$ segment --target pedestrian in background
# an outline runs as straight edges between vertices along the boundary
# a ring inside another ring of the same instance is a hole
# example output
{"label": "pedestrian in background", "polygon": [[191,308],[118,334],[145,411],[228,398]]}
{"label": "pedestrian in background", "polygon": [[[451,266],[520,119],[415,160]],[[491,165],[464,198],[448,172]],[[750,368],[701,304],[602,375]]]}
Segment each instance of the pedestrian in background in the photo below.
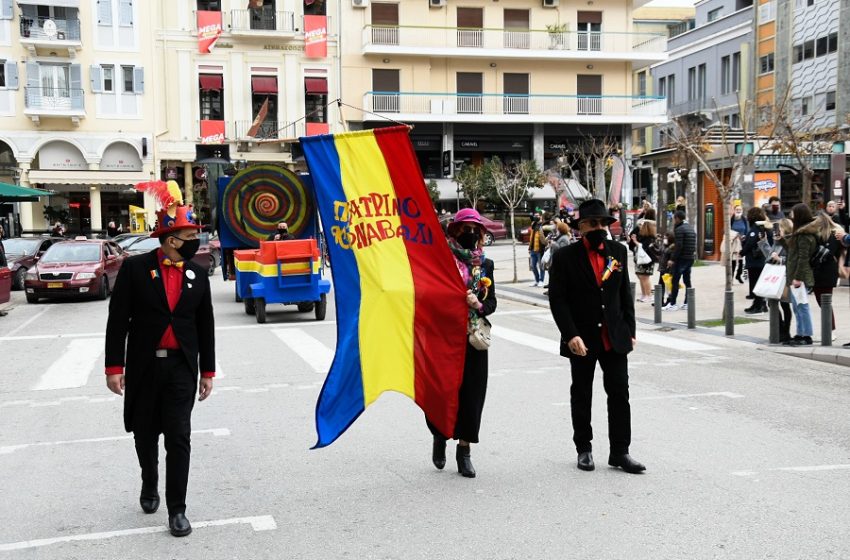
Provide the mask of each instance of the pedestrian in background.
{"label": "pedestrian in background", "polygon": [[[813,267],[813,275],[814,279],[813,290],[818,305],[822,308],[821,299],[823,294],[832,294],[839,278],[839,261],[842,251],[842,245],[837,236],[843,236],[845,233],[844,229],[833,221],[828,213],[822,212],[815,217],[814,221],[817,231],[818,244],[827,247],[829,254],[825,259]],[[832,330],[836,329],[835,315],[833,311],[831,319]]]}
{"label": "pedestrian in background", "polygon": [[[679,280],[683,281],[686,288],[691,288],[691,270],[695,261],[696,245],[696,234],[693,228],[686,220],[685,211],[677,210],[674,214],[674,228],[675,246],[668,265],[673,270],[673,274],[670,297],[663,310],[674,311],[680,308],[676,304],[679,287]],[[687,292],[681,309],[688,309]]]}
{"label": "pedestrian in background", "polygon": [[[447,228],[449,245],[459,272],[467,288],[468,321],[469,329],[473,329],[480,320],[488,324],[486,317],[495,311],[497,304],[493,272],[494,264],[492,260],[486,259],[483,251],[486,230],[480,215],[476,210],[468,208],[459,211]],[[459,392],[457,420],[452,438],[457,439],[456,458],[458,471],[463,477],[474,478],[476,473],[471,461],[470,444],[479,443],[479,433],[488,380],[488,350],[476,349],[468,340],[464,365],[463,378]],[[436,468],[443,469],[446,462],[446,435],[441,433],[431,423],[426,422],[433,436],[432,461]]]}
{"label": "pedestrian in background", "polygon": [[742,244],[741,252],[745,259],[745,264],[747,271],[750,292],[753,302],[750,307],[743,310],[748,314],[754,314],[767,312],[767,305],[764,299],[753,292],[766,262],[766,256],[761,247],[766,242],[768,247],[773,245],[772,232],[765,229],[763,225],[766,219],[764,212],[761,207],[752,207],[747,212],[748,232]]}
{"label": "pedestrian in background", "polygon": [[[215,375],[214,320],[210,286],[207,271],[191,261],[199,246],[198,226],[186,207],[174,204],[158,213],[162,227],[151,234],[160,239],[160,249],[127,258],[122,265],[113,289],[106,330],[105,367],[107,387],[113,392],[124,397],[124,424],[126,431],[133,432],[142,481],[139,503],[144,513],[155,513],[160,505],[158,489],[158,467],[159,435],[163,434],[166,451],[166,499],[169,531],[178,538],[190,534],[193,528],[185,515],[190,456],[191,414],[197,389],[199,402],[211,395]],[[201,373],[200,386],[198,382],[199,368]]]}
{"label": "pedestrian in background", "polygon": [[602,370],[604,387],[607,394],[609,447],[608,464],[631,473],[642,473],[646,467],[630,457],[631,429],[631,416],[628,387],[628,353],[634,349],[636,332],[635,316],[628,271],[628,252],[622,244],[609,240],[605,228],[613,222],[602,201],[594,199],[581,203],[579,209],[579,226],[583,239],[560,250],[555,254],[551,272],[549,297],[551,311],[561,335],[560,354],[570,360],[572,382],[570,396],[573,439],[578,456],[577,468],[591,472],[595,467],[592,455],[591,407],[594,372],[598,362]]}
{"label": "pedestrian in background", "polygon": [[[743,241],[749,232],[749,226],[748,221],[743,214],[743,207],[740,205],[736,205],[733,210],[733,214],[730,219],[731,234],[731,261],[735,278],[742,284],[745,282],[742,277],[744,270],[744,260],[741,253]],[[721,251],[725,250],[725,242],[721,247]]]}
{"label": "pedestrian in background", "polygon": [[[770,263],[782,265],[786,265],[788,253],[788,242],[793,232],[793,222],[787,218],[783,218],[777,225],[774,235],[774,242],[771,253],[767,259]],[[779,301],[780,311],[780,327],[779,342],[783,344],[791,340],[790,333],[791,318],[792,314],[789,295],[787,287]]]}
{"label": "pedestrian in background", "polygon": [[772,223],[779,223],[785,216],[781,208],[781,202],[778,196],[771,196],[768,201],[768,209],[766,212],[766,216],[768,220]]}
{"label": "pedestrian in background", "polygon": [[[792,208],[791,217],[794,227],[794,232],[788,244],[788,255],[786,267],[787,285],[791,288],[802,288],[808,291],[814,286],[814,276],[810,261],[817,248],[818,240],[818,228],[814,222],[811,210],[807,204],[799,203]],[[793,346],[812,345],[813,330],[810,307],[808,301],[808,297],[802,298],[791,289],[790,298],[796,321],[796,335],[786,344]]]}
{"label": "pedestrian in background", "polygon": [[[638,225],[631,232],[628,244],[634,255],[635,273],[640,285],[641,295],[637,300],[642,303],[647,303],[651,301],[652,288],[650,278],[654,271],[655,264],[660,256],[657,251],[656,238],[657,232],[655,219],[645,218],[638,221]],[[644,254],[649,257],[650,262],[639,263],[639,254]],[[654,216],[654,212],[647,212],[647,215]]]}
{"label": "pedestrian in background", "polygon": [[530,259],[530,266],[533,273],[535,281],[533,287],[540,287],[544,286],[545,276],[545,272],[542,261],[542,256],[545,251],[547,242],[542,227],[541,218],[540,214],[535,213],[532,218],[532,222],[529,232],[529,243],[528,248]]}

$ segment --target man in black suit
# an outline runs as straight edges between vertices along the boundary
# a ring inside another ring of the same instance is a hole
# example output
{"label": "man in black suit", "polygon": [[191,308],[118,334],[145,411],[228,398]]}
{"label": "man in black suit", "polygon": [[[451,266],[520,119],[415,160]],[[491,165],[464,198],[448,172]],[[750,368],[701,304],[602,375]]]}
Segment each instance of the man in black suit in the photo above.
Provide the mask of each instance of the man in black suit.
{"label": "man in black suit", "polygon": [[[124,408],[124,423],[126,431],[134,433],[135,446],[141,470],[142,484],[140,504],[145,513],[155,513],[160,503],[158,488],[158,459],[159,435],[163,433],[166,452],[166,499],[171,533],[175,536],[186,536],[193,530],[185,515],[190,453],[191,415],[196,387],[201,402],[211,394],[215,372],[213,307],[207,271],[190,261],[199,246],[197,226],[191,213],[184,205],[169,209],[175,216],[161,215],[159,221],[160,227],[152,235],[160,238],[160,249],[128,258],[122,265],[113,289],[106,332],[106,371],[108,388],[120,396],[125,389]],[[199,365],[202,378],[198,385]]]}
{"label": "man in black suit", "polygon": [[626,246],[608,239],[606,227],[616,220],[608,214],[602,200],[590,200],[580,204],[578,224],[583,240],[555,251],[550,269],[549,295],[551,311],[561,334],[560,354],[570,359],[572,380],[570,400],[575,443],[578,456],[577,467],[590,472],[595,468],[592,456],[591,402],[594,373],[598,361],[603,373],[604,387],[608,397],[609,442],[610,447],[609,464],[631,473],[640,473],[646,468],[628,455],[631,436],[627,355],[635,345],[635,316],[627,266],[628,260]]}

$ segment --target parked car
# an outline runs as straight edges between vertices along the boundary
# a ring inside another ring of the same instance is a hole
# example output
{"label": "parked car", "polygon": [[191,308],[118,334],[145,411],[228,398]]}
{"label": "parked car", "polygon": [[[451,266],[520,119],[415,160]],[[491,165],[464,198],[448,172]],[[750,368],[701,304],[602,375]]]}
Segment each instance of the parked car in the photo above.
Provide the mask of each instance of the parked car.
{"label": "parked car", "polygon": [[129,245],[133,243],[142,237],[145,237],[149,234],[143,233],[124,233],[116,236],[112,238],[112,241],[118,244],[122,249],[126,249]]}
{"label": "parked car", "polygon": [[0,305],[10,301],[11,296],[12,274],[10,269],[6,266],[0,265]]}
{"label": "parked car", "polygon": [[[507,229],[503,221],[492,220],[482,215],[482,221],[487,231],[485,234],[485,246],[491,246],[496,239],[506,239],[508,236]],[[445,230],[453,218],[453,215],[447,214],[440,217],[441,226]]]}
{"label": "parked car", "polygon": [[[200,234],[201,244],[196,254],[192,259],[194,263],[208,270],[209,275],[213,275],[218,262],[218,257],[211,249],[207,234]],[[132,243],[127,246],[124,250],[131,256],[152,251],[160,247],[160,242],[159,238],[150,237],[149,235],[145,235],[138,238]]]}
{"label": "parked car", "polygon": [[63,238],[53,237],[20,237],[8,239],[3,241],[9,268],[12,275],[12,281],[13,289],[24,290],[24,283],[27,271],[34,266],[38,258],[53,244],[64,240]]}
{"label": "parked car", "polygon": [[36,265],[29,269],[25,278],[25,286],[26,298],[29,303],[36,303],[42,298],[82,296],[94,296],[100,299],[106,299],[114,285],[118,272],[126,256],[123,250],[114,242],[106,240],[89,240],[81,237],[72,241],[55,242],[37,261]]}

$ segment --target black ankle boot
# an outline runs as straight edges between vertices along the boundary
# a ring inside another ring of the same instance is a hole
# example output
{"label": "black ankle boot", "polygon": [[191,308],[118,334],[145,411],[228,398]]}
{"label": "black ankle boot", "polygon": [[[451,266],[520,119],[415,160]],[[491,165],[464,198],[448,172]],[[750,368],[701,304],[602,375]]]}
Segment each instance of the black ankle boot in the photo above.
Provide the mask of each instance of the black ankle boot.
{"label": "black ankle boot", "polygon": [[456,457],[458,468],[458,472],[463,476],[469,478],[476,478],[476,472],[471,462],[470,449],[468,445],[464,446],[458,445],[456,451]]}
{"label": "black ankle boot", "polygon": [[445,467],[446,461],[446,440],[439,436],[433,436],[432,461],[435,467],[441,470]]}

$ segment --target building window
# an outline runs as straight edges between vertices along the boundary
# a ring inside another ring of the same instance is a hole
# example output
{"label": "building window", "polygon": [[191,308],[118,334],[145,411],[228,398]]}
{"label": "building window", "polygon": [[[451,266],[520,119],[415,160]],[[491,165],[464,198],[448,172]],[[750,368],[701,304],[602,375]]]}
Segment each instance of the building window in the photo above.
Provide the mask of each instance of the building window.
{"label": "building window", "polygon": [[305,78],[305,109],[307,116],[305,119],[307,123],[328,123],[327,104],[328,87],[326,78],[314,78]]}
{"label": "building window", "polygon": [[767,23],[775,19],[775,7],[774,0],[771,0],[767,2],[759,5],[759,23],[762,24]]}
{"label": "building window", "polygon": [[721,58],[721,94],[728,94],[730,90],[731,66],[731,57],[728,55]]}
{"label": "building window", "polygon": [[643,97],[647,95],[647,86],[646,73],[642,72],[638,74],[638,95]]}
{"label": "building window", "polygon": [[707,69],[706,64],[700,64],[697,68],[697,91],[698,99],[705,99],[707,90]]}
{"label": "building window", "polygon": [[765,74],[770,73],[774,71],[774,53],[770,53],[759,58],[759,68],[760,74]]}
{"label": "building window", "polygon": [[665,77],[661,77],[660,79],[659,77],[658,88],[658,95],[662,97],[666,96],[667,95],[666,86],[666,79]]}
{"label": "building window", "polygon": [[110,93],[114,92],[114,66],[110,65],[106,66],[102,66],[102,78],[103,82],[102,87],[102,91],[105,93]]}
{"label": "building window", "polygon": [[697,95],[697,80],[696,67],[690,67],[688,70],[688,101],[696,99]]}
{"label": "building window", "polygon": [[279,128],[277,120],[278,108],[278,89],[276,76],[251,76],[252,92],[252,125],[248,135],[252,137],[269,138],[277,137]]}
{"label": "building window", "polygon": [[730,124],[732,128],[741,128],[740,116],[739,113],[733,113],[731,116],[729,125]]}
{"label": "building window", "polygon": [[676,98],[675,78],[675,74],[670,74],[672,75],[668,75],[667,83],[668,91],[668,107],[675,104]]}
{"label": "building window", "polygon": [[800,63],[803,59],[803,45],[795,45],[793,48],[793,63]]}
{"label": "building window", "polygon": [[133,0],[119,0],[119,25],[125,27],[132,27],[133,23]]}
{"label": "building window", "polygon": [[707,21],[710,22],[717,20],[721,15],[722,13],[722,6],[721,8],[717,8],[709,11],[707,14]]}
{"label": "building window", "polygon": [[803,43],[803,56],[804,60],[808,60],[814,58],[815,54],[815,44],[814,40],[810,40]]}
{"label": "building window", "polygon": [[819,57],[827,54],[827,50],[828,40],[826,36],[816,39],[816,51],[815,55]]}
{"label": "building window", "polygon": [[597,11],[577,11],[578,38],[578,50],[591,50],[596,51],[601,50],[601,35],[602,13]]}
{"label": "building window", "polygon": [[197,9],[200,11],[221,11],[221,0],[197,0]]}
{"label": "building window", "polygon": [[200,120],[224,120],[223,99],[223,79],[221,75],[213,74],[200,74],[199,80]]}
{"label": "building window", "polygon": [[130,66],[122,66],[122,76],[124,87],[123,91],[126,93],[134,93],[134,88],[133,71],[134,67]]}
{"label": "building window", "polygon": [[814,5],[814,0],[806,0],[806,3],[807,7],[810,7]]}
{"label": "building window", "polygon": [[371,5],[372,42],[375,44],[398,45],[399,4],[395,3],[390,3],[376,2]]}
{"label": "building window", "polygon": [[838,48],[838,36],[837,31],[828,35],[828,48],[827,46],[828,53],[832,53],[837,52]]}
{"label": "building window", "polygon": [[382,112],[399,112],[400,108],[400,71],[397,69],[372,69],[373,111]]}
{"label": "building window", "polygon": [[6,87],[6,76],[5,69],[6,61],[4,60],[0,60],[0,87]]}
{"label": "building window", "polygon": [[736,92],[740,89],[741,55],[740,51],[732,54],[732,91]]}
{"label": "building window", "polygon": [[813,108],[812,97],[805,97],[801,99],[801,115],[806,116],[810,114]]}
{"label": "building window", "polygon": [[826,93],[825,106],[825,110],[830,111],[834,111],[836,106],[836,91],[830,91]]}

